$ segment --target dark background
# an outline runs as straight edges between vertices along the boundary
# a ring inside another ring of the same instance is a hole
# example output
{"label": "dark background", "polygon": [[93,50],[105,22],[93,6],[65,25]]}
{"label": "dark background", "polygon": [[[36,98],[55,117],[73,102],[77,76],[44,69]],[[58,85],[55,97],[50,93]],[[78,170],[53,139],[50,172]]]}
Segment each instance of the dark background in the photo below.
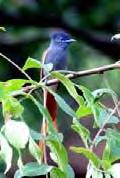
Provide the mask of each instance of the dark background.
{"label": "dark background", "polygon": [[[42,53],[49,43],[49,35],[53,29],[61,28],[69,32],[69,33],[78,41],[71,46],[69,52],[69,70],[82,70],[103,65],[112,63],[119,60],[120,52],[120,41],[110,41],[112,35],[120,32],[120,0],[72,0],[0,0],[0,26],[4,26],[6,28],[6,32],[0,32],[0,52],[11,58],[17,64],[22,67],[28,56],[40,60]],[[84,85],[93,90],[97,88],[105,87],[104,77],[106,77],[112,89],[113,89],[119,94],[119,89],[120,85],[119,78],[119,71],[111,71],[113,72],[108,72],[104,75],[80,78],[74,81],[80,84]],[[72,135],[70,128],[71,119],[59,110],[58,115],[60,128],[65,135],[65,143],[68,147],[72,144],[79,144],[79,139],[74,135]],[[38,111],[28,100],[24,102],[25,109],[24,116],[27,123],[36,130],[39,130],[39,121],[40,117]],[[3,58],[0,58],[0,80],[5,81],[12,78],[20,78],[25,77]],[[81,163],[81,159],[78,159],[78,155],[70,155],[71,161],[78,177],[83,173],[85,173],[86,162],[82,163],[83,167],[79,166]],[[60,86],[59,91],[70,105],[74,107],[74,103],[66,93],[64,88]],[[39,80],[39,70],[29,70],[28,72],[34,80]],[[70,132],[72,137],[66,137]],[[1,114],[1,123],[3,122]],[[90,127],[89,122],[88,125]]]}

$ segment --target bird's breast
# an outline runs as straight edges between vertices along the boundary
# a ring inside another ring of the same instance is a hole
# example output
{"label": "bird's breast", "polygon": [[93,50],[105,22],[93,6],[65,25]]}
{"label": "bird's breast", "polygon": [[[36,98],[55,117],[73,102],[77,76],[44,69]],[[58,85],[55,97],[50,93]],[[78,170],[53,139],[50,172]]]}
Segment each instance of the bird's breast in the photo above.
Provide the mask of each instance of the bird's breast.
{"label": "bird's breast", "polygon": [[67,51],[63,49],[59,49],[55,48],[57,49],[49,49],[47,55],[46,56],[45,63],[47,64],[48,63],[52,63],[53,65],[53,70],[62,70],[66,69],[67,63]]}

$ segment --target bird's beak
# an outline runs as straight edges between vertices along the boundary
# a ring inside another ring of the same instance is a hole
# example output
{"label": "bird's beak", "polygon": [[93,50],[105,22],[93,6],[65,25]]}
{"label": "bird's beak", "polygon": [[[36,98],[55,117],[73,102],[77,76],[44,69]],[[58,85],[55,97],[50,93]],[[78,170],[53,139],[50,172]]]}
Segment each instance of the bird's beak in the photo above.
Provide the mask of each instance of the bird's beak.
{"label": "bird's beak", "polygon": [[70,38],[72,39],[66,40],[65,41],[65,42],[70,43],[75,42],[77,40]]}

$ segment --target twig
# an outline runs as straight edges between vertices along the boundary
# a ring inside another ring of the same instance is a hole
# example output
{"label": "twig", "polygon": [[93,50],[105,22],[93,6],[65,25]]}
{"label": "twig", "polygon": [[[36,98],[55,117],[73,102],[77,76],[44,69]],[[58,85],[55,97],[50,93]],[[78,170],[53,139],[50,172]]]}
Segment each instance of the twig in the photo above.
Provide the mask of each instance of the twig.
{"label": "twig", "polygon": [[[74,79],[80,77],[93,75],[103,73],[111,70],[120,69],[120,63],[115,63],[113,64],[107,65],[100,67],[87,70],[80,71],[76,72],[78,71],[60,71],[58,72],[68,73],[68,72],[70,73],[65,76],[70,79]],[[56,79],[51,79],[46,81],[46,85],[49,86],[56,84],[60,81]],[[32,89],[36,87],[35,85],[33,85],[29,86],[23,87],[22,91],[25,92],[27,92]],[[41,87],[41,84],[40,85]],[[38,89],[38,86],[37,87]]]}
{"label": "twig", "polygon": [[[118,69],[120,69],[120,63],[116,63],[108,65],[107,65],[100,67],[95,68],[87,70],[80,71],[76,72],[78,71],[70,71],[71,72],[67,75],[66,76],[67,78],[72,79],[80,77],[93,75],[98,74],[102,74],[107,71]],[[54,85],[55,84],[59,82],[57,79],[50,79],[52,80],[48,80],[46,84],[48,86]],[[66,71],[66,73],[70,72],[68,71]],[[65,71],[64,72],[65,74]]]}
{"label": "twig", "polygon": [[[118,101],[119,103],[117,96],[113,95],[112,94],[112,98],[115,106],[116,106],[118,115],[120,119],[120,113],[119,106]],[[103,78],[105,83],[107,87],[107,88],[111,89],[110,84],[109,85],[108,79],[105,78],[105,75],[104,78]]]}
{"label": "twig", "polygon": [[[91,151],[92,150],[94,145],[96,141],[96,140],[103,130],[105,126],[108,122],[113,114],[116,112],[118,105],[116,105],[114,109],[112,111],[108,117],[103,123],[103,124],[99,130],[98,131],[94,138],[90,147]],[[119,103],[118,102],[118,104],[119,104]]]}
{"label": "twig", "polygon": [[32,78],[25,72],[23,71],[25,70],[23,70],[15,63],[9,58],[3,54],[1,53],[0,52],[0,56],[7,60],[9,62],[18,69],[21,73],[25,75],[27,79],[32,80]]}
{"label": "twig", "polygon": [[[107,124],[111,117],[116,111],[118,106],[116,105],[114,109],[112,111],[108,117],[104,122],[100,129],[98,131],[93,140],[91,144],[90,148],[91,152],[93,148],[97,139],[101,133],[104,129],[105,125]],[[87,170],[89,170],[90,166],[91,162],[90,164],[90,160],[87,167]],[[98,169],[100,173],[101,171],[101,170],[97,168],[97,171]],[[119,103],[118,102],[118,104],[119,104]]]}

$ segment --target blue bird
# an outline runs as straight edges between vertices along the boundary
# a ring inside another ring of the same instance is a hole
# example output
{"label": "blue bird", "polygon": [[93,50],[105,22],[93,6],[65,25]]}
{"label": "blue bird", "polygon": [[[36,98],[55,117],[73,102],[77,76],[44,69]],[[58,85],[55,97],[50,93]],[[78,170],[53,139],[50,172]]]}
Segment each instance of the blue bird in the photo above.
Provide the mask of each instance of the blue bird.
{"label": "blue bird", "polygon": [[[58,32],[54,32],[51,36],[50,42],[49,46],[43,54],[42,59],[42,63],[45,64],[52,63],[53,65],[53,69],[51,70],[65,70],[67,67],[67,59],[68,47],[72,42],[76,41],[76,40],[72,38],[69,34],[63,31],[56,31]],[[53,126],[58,130],[58,128],[56,118],[57,105],[53,95],[52,96],[49,92],[45,91],[44,94],[44,103],[49,112],[52,119]],[[42,131],[45,135],[47,132],[47,124],[45,120],[42,125]],[[54,91],[56,91],[58,86],[57,84],[51,87]],[[42,71],[42,78],[45,75],[45,71]],[[41,146],[41,143],[40,144]]]}

